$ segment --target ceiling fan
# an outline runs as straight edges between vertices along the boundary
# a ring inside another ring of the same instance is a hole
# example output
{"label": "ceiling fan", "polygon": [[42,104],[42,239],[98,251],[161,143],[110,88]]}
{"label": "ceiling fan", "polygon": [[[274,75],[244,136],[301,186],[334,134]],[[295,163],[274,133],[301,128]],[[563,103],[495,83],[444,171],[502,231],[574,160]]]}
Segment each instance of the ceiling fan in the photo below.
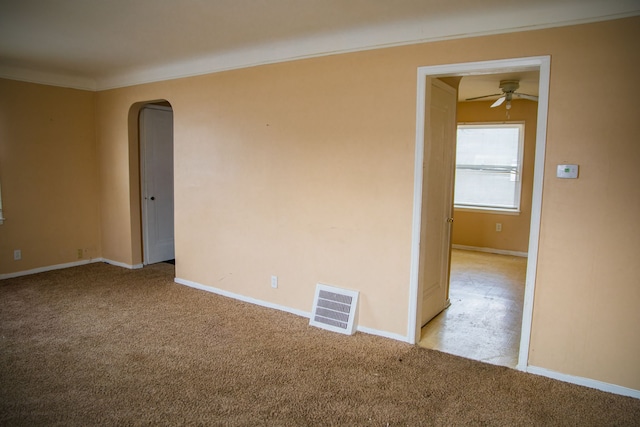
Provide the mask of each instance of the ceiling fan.
{"label": "ceiling fan", "polygon": [[501,96],[491,105],[491,108],[497,107],[506,101],[506,108],[508,111],[511,107],[511,102],[514,97],[535,101],[539,101],[537,96],[515,92],[519,87],[519,80],[501,80],[499,86],[502,91],[502,93],[481,96],[477,97],[467,98],[466,101],[469,101],[497,96]]}

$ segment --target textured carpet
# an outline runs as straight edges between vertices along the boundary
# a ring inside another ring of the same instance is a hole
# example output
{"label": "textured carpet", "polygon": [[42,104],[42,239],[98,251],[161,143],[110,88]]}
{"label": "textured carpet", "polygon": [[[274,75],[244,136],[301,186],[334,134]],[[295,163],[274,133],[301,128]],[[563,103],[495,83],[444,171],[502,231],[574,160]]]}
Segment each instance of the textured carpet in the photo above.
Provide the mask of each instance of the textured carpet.
{"label": "textured carpet", "polygon": [[173,283],[173,265],[163,263],[133,271],[103,264],[96,264],[0,281],[0,425],[274,425],[278,426],[337,425],[391,426],[454,425],[640,425],[640,400],[594,390],[360,333],[353,336],[345,336],[310,327],[307,319],[240,302]]}

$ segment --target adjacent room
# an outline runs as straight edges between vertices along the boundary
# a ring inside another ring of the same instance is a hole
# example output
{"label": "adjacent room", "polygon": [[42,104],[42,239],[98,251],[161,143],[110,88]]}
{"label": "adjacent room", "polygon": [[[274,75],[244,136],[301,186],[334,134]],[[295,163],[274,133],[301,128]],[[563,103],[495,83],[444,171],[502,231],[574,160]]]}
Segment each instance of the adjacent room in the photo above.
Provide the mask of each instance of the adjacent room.
{"label": "adjacent room", "polygon": [[419,345],[486,362],[512,367],[517,366],[522,324],[527,255],[530,229],[538,98],[539,72],[534,70],[461,77],[458,85],[456,171],[454,179],[454,208],[451,243],[451,270],[449,280],[449,306],[423,327]]}

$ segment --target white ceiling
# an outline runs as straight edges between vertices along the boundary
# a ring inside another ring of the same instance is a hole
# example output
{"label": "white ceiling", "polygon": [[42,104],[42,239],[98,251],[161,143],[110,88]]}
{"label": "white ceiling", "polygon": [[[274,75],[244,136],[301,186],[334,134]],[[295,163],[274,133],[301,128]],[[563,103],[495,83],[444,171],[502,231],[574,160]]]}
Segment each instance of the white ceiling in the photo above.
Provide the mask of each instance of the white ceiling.
{"label": "white ceiling", "polygon": [[427,41],[515,31],[596,21],[640,14],[640,2],[635,0],[257,0],[0,0],[0,76],[17,79],[87,89],[103,89],[299,58]]}

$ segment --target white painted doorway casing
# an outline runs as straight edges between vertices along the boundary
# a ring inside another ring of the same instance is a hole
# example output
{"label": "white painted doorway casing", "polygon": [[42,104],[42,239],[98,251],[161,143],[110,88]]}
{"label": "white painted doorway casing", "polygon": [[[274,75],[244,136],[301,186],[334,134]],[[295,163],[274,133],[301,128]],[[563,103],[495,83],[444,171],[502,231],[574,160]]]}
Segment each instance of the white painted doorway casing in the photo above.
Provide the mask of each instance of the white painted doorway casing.
{"label": "white painted doorway casing", "polygon": [[430,100],[425,116],[425,158],[423,164],[422,220],[420,243],[419,286],[422,290],[421,294],[422,302],[420,309],[421,326],[423,326],[449,306],[449,286],[451,234],[451,227],[453,219],[453,174],[455,162],[456,114],[457,91],[438,79],[427,77],[426,92],[426,99]]}
{"label": "white painted doorway casing", "polygon": [[171,108],[153,105],[147,105],[140,111],[140,142],[141,162],[143,257],[145,265],[175,259],[174,238],[174,195],[173,172],[173,114]]}
{"label": "white painted doorway casing", "polygon": [[522,70],[540,70],[535,159],[531,217],[522,325],[521,337],[517,369],[527,371],[531,332],[540,229],[542,202],[542,189],[543,185],[550,73],[550,56],[533,57],[419,67],[417,75],[416,137],[414,180],[414,206],[413,210],[410,285],[407,336],[407,341],[412,344],[419,342],[421,330],[420,308],[422,302],[420,296],[421,288],[419,282],[421,226],[423,199],[423,165],[425,149],[425,111],[428,104],[427,91],[428,77],[462,76],[481,74],[492,74]]}

